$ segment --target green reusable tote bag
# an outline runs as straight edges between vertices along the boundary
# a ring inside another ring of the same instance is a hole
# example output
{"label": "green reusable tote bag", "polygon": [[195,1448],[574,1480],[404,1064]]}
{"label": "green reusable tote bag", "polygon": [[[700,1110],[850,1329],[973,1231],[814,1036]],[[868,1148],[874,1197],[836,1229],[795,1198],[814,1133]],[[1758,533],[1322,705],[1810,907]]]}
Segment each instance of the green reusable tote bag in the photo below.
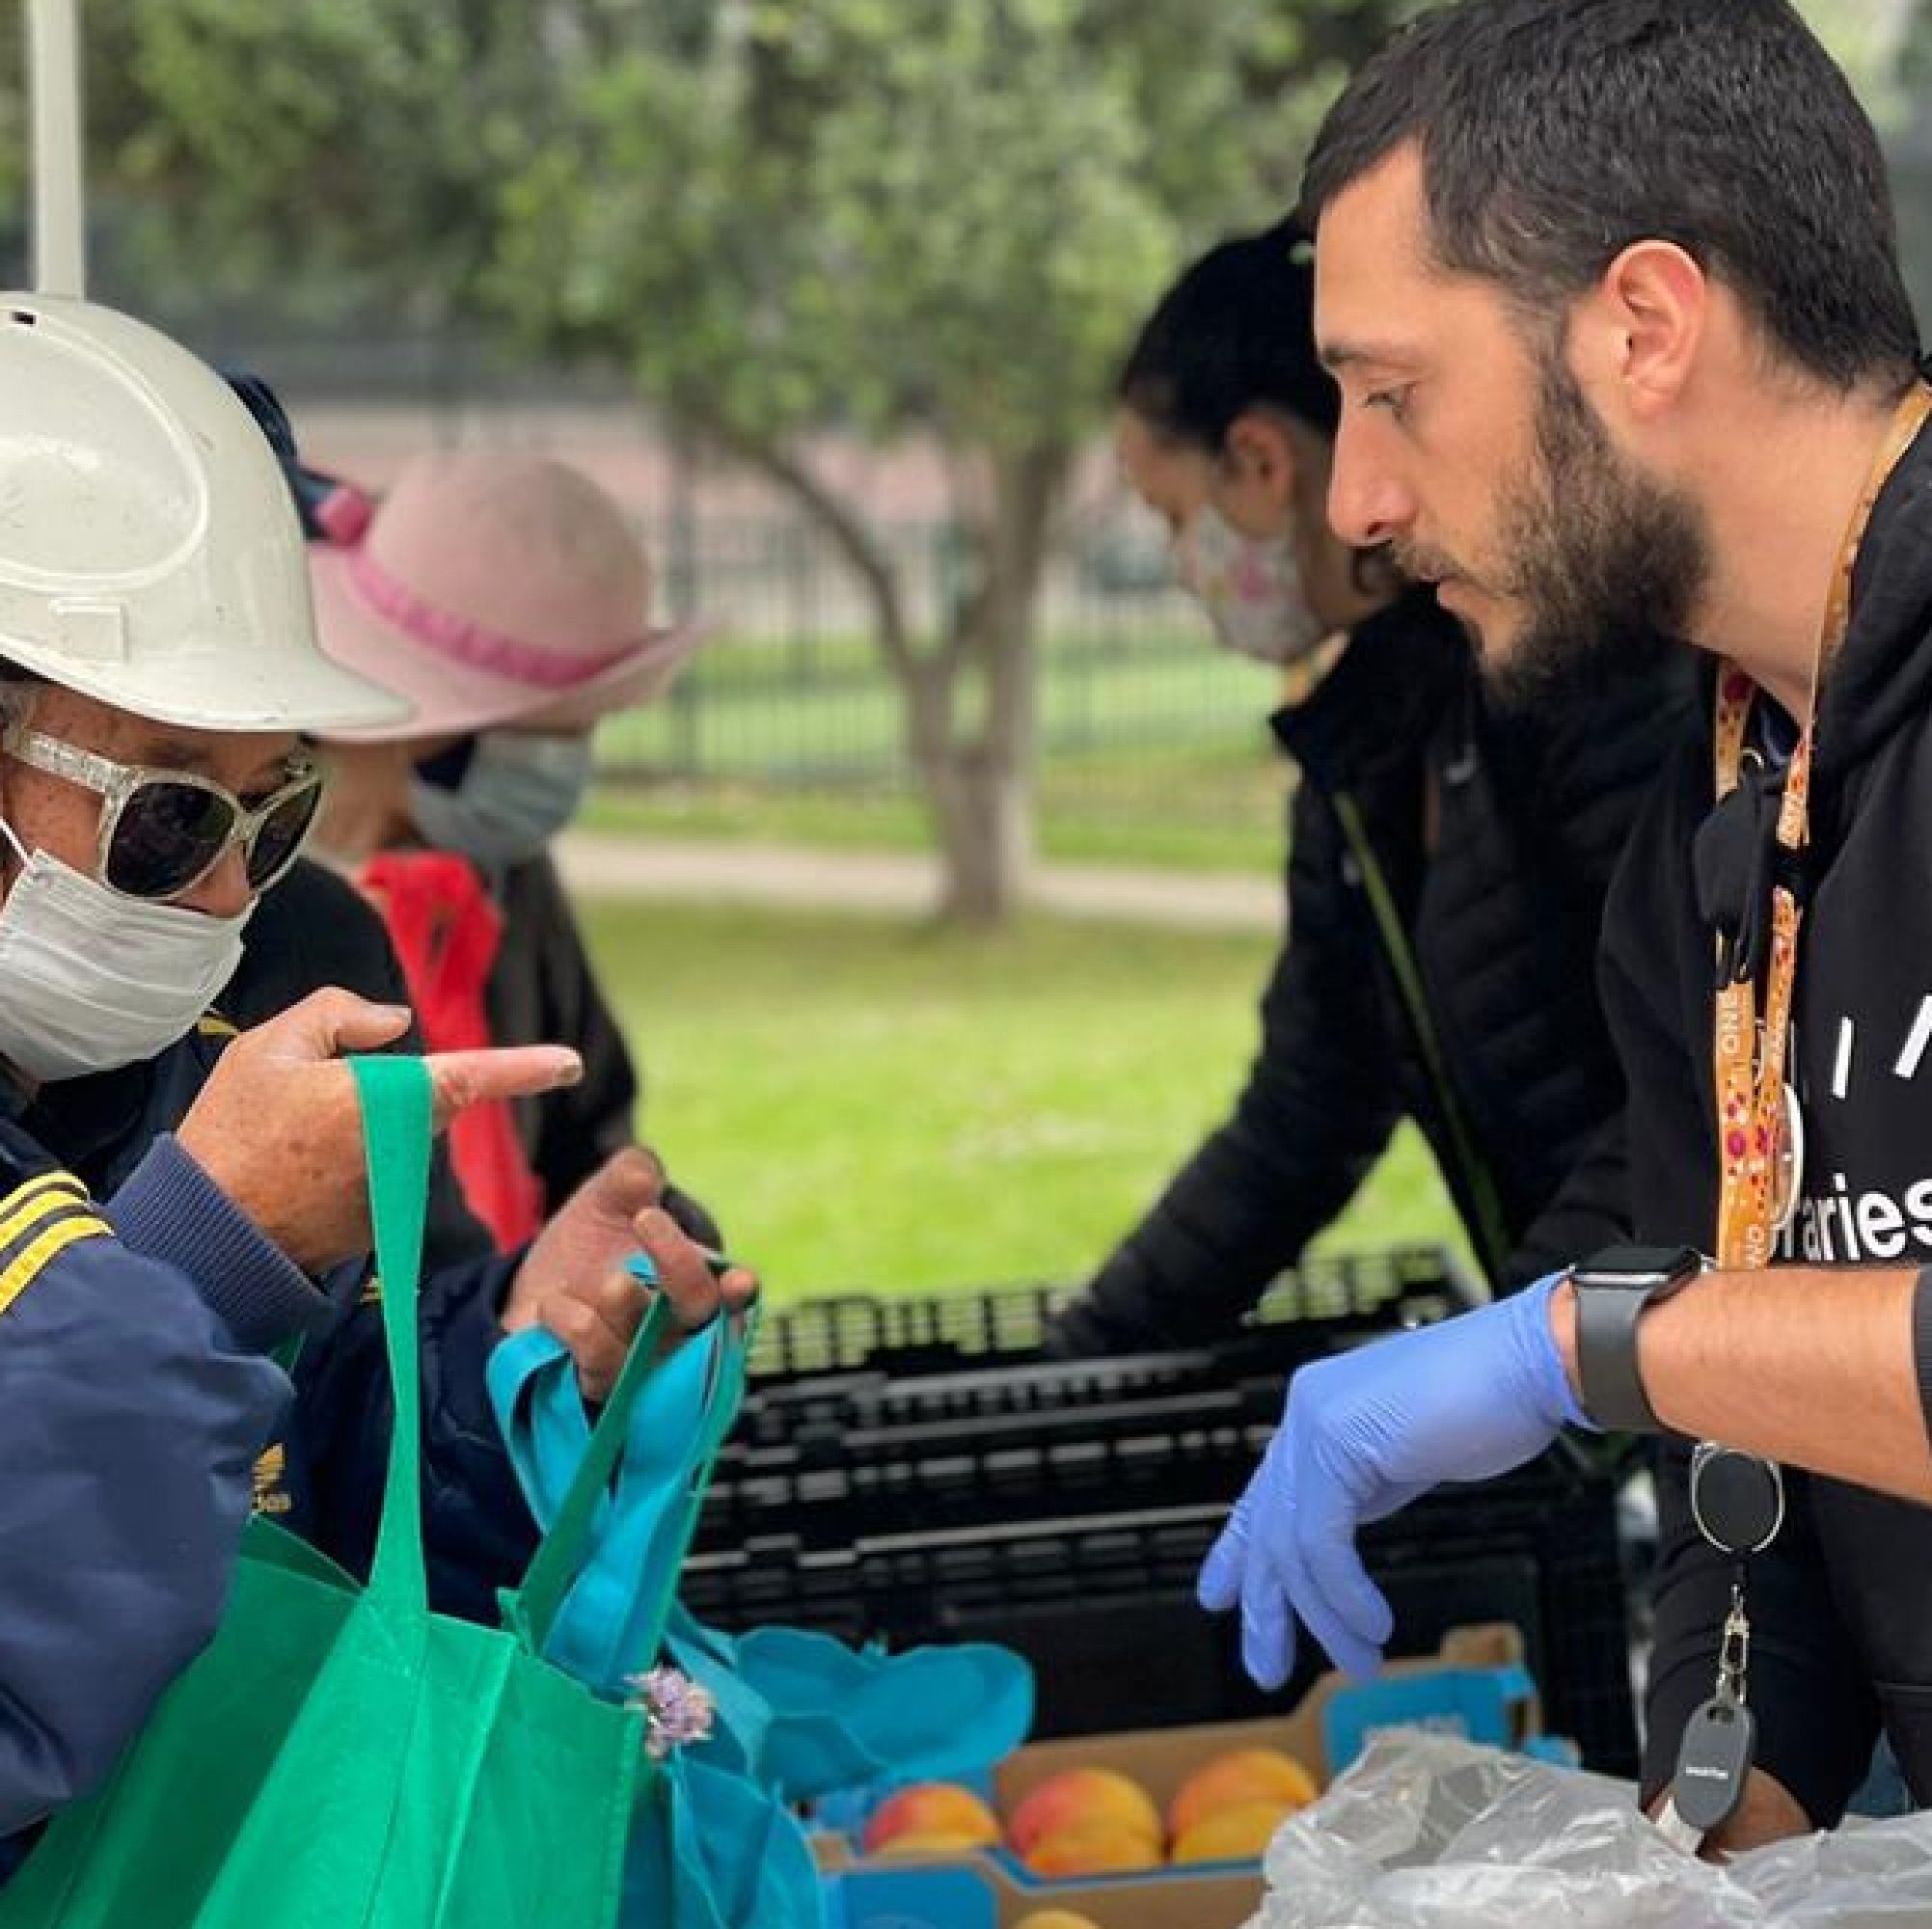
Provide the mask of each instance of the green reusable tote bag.
{"label": "green reusable tote bag", "polygon": [[548,1625],[494,1630],[431,1614],[426,1607],[421,1500],[417,1292],[430,1134],[430,1083],[421,1060],[386,1057],[352,1061],[362,1097],[395,1413],[383,1517],[367,1588],[265,1520],[250,1524],[225,1618],[212,1644],[174,1685],[104,1790],[62,1812],[0,1900],[0,1929],[610,1929],[617,1911],[625,1847],[644,1762],[642,1715],[599,1698],[539,1657]]}

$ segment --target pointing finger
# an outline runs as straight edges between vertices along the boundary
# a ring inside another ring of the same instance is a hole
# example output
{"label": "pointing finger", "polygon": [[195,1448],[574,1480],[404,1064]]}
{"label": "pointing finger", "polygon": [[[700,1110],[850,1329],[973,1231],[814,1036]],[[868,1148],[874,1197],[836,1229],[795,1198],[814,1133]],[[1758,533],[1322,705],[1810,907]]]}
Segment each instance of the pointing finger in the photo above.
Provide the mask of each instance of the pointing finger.
{"label": "pointing finger", "polygon": [[485,1100],[533,1096],[579,1083],[583,1075],[582,1060],[576,1051],[553,1045],[433,1053],[424,1060],[431,1073],[435,1118],[440,1127],[464,1107]]}

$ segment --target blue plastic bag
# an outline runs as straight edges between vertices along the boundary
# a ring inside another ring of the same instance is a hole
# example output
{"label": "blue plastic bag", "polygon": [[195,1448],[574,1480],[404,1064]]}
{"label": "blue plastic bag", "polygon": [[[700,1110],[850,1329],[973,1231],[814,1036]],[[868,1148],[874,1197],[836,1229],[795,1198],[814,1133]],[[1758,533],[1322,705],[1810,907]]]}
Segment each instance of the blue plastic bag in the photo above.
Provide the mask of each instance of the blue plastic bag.
{"label": "blue plastic bag", "polygon": [[[649,1896],[674,1893],[676,1929],[787,1929],[820,1921],[818,1891],[807,1846],[788,1805],[833,1792],[912,1780],[969,1778],[1021,1746],[1031,1725],[1035,1691],[1029,1664],[1008,1649],[983,1644],[922,1648],[894,1655],[791,1627],[761,1628],[736,1638],[704,1626],[675,1602],[675,1585],[713,1463],[743,1396],[746,1338],[721,1318],[653,1371],[636,1403],[594,1537],[594,1553],[559,1607],[547,1653],[581,1678],[615,1694],[662,1652],[714,1698],[713,1738],[674,1753],[664,1813],[640,1829],[630,1878],[628,1929],[664,1919],[646,1915]],[[534,1515],[547,1521],[581,1468],[592,1435],[566,1349],[537,1329],[504,1343],[490,1361],[490,1387],[505,1440]]]}
{"label": "blue plastic bag", "polygon": [[[655,1366],[635,1402],[605,1498],[596,1509],[589,1556],[568,1585],[545,1647],[546,1656],[604,1694],[626,1697],[658,1657],[681,1565],[717,1451],[743,1397],[745,1340],[733,1323],[720,1318]],[[815,1863],[797,1819],[775,1793],[727,1767],[702,1764],[675,1749],[639,1807],[625,1874],[624,1929],[823,1929],[824,1908]],[[559,1341],[538,1327],[518,1334],[499,1346],[487,1370],[493,1404],[527,1499],[540,1524],[553,1516],[592,1449],[593,1431],[577,1387],[574,1362]]]}

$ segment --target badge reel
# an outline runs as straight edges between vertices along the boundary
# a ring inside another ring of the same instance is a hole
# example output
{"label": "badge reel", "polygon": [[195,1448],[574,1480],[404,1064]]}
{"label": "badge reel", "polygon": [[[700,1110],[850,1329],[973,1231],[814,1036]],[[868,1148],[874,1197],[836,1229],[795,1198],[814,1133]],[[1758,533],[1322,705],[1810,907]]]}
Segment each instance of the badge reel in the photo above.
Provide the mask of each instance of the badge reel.
{"label": "badge reel", "polygon": [[[1668,1838],[1694,1855],[1708,1835],[1728,1823],[1740,1807],[1755,1755],[1755,1725],[1747,1701],[1751,1628],[1745,1603],[1746,1562],[1775,1541],[1784,1520],[1785,1496],[1782,1471],[1775,1462],[1706,1440],[1694,1451],[1690,1479],[1692,1515],[1704,1539],[1734,1562],[1730,1606],[1723,1627],[1714,1695],[1692,1714],[1686,1725],[1668,1801],[1658,1822]],[[1785,1128],[1778,1148],[1776,1231],[1782,1233],[1795,1214],[1803,1164],[1803,1127],[1795,1098],[1785,1087]]]}

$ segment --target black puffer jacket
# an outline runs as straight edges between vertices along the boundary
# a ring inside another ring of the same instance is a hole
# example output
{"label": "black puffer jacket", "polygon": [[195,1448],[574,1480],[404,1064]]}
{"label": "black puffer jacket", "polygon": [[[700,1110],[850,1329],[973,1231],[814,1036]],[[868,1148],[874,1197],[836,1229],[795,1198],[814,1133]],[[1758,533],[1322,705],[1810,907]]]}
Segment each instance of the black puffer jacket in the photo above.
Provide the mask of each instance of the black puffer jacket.
{"label": "black puffer jacket", "polygon": [[1347,1203],[1403,1115],[1417,1120],[1431,1145],[1480,1259],[1496,1285],[1517,1285],[1621,1236],[1620,1080],[1596,997],[1594,959],[1607,885],[1646,787],[1693,712],[1688,669],[1652,666],[1557,717],[1500,720],[1485,701],[1467,641],[1430,598],[1410,597],[1367,622],[1310,699],[1274,719],[1276,736],[1302,774],[1290,813],[1289,936],[1262,1002],[1263,1045],[1231,1118],[1197,1152],[1057,1326],[1055,1351],[1101,1351],[1194,1341],[1227,1328]]}

